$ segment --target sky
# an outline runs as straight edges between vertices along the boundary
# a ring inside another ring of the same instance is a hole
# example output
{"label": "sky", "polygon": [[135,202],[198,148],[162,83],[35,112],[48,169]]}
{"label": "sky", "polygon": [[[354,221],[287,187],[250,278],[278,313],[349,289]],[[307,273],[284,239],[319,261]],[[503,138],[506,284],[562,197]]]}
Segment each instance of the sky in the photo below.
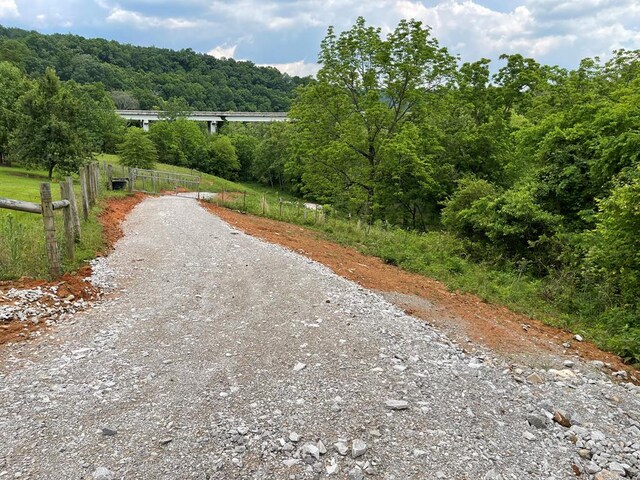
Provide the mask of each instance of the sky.
{"label": "sky", "polygon": [[272,65],[291,75],[312,75],[318,70],[317,59],[320,43],[330,24],[338,31],[348,29],[360,15],[368,24],[380,27],[385,34],[393,30],[401,18],[414,18],[432,27],[432,33],[451,53],[458,54],[462,61],[474,61],[484,57],[497,61],[501,53],[521,53],[543,63],[574,69],[582,58],[598,56],[606,59],[615,48],[640,49],[640,0],[314,0],[0,0],[0,24],[48,33],[71,33],[89,37],[100,37],[138,45],[180,49],[187,48],[214,56],[248,60],[260,65]]}

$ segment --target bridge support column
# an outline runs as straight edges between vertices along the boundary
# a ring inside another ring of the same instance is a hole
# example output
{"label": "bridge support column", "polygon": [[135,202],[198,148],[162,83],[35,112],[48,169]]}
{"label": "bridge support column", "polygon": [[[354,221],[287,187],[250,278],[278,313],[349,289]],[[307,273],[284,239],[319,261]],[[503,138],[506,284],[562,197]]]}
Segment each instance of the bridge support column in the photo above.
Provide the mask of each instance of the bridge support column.
{"label": "bridge support column", "polygon": [[216,133],[218,129],[218,126],[216,121],[207,121],[208,128],[208,132],[210,135]]}
{"label": "bridge support column", "polygon": [[149,120],[142,120],[142,125],[143,131],[148,132],[149,130]]}

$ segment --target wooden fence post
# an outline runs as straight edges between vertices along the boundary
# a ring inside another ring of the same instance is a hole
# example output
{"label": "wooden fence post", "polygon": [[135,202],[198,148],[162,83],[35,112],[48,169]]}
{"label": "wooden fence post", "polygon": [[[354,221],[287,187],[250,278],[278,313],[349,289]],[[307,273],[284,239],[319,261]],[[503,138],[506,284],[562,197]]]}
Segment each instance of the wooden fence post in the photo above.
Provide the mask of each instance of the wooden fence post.
{"label": "wooden fence post", "polygon": [[94,167],[94,200],[94,206],[97,202],[97,200],[99,196],[100,184],[100,170],[98,161],[93,163]]}
{"label": "wooden fence post", "polygon": [[63,221],[65,236],[65,240],[67,256],[71,261],[75,260],[75,246],[74,223],[72,216],[71,203],[74,192],[69,190],[69,185],[67,181],[62,182],[60,182],[61,198],[69,201],[69,206],[63,208]]}
{"label": "wooden fence post", "polygon": [[70,210],[72,218],[74,229],[74,238],[77,243],[81,240],[81,228],[80,219],[77,206],[76,197],[73,186],[73,181],[71,177],[66,177],[66,182],[68,185],[68,190],[70,194],[69,198],[70,204]]}
{"label": "wooden fence post", "polygon": [[128,189],[129,193],[132,193],[133,191],[133,175],[131,167],[128,167]]}
{"label": "wooden fence post", "polygon": [[112,190],[113,172],[112,166],[113,165],[109,164],[107,166],[107,190]]}
{"label": "wooden fence post", "polygon": [[57,279],[61,274],[61,268],[56,238],[53,206],[51,192],[50,184],[46,183],[41,183],[40,188],[41,204],[45,235],[45,244],[46,252],[49,263],[51,276]]}
{"label": "wooden fence post", "polygon": [[82,195],[83,220],[87,221],[89,217],[89,212],[90,208],[89,203],[89,197],[87,176],[87,170],[86,166],[82,166],[80,169],[81,197]]}

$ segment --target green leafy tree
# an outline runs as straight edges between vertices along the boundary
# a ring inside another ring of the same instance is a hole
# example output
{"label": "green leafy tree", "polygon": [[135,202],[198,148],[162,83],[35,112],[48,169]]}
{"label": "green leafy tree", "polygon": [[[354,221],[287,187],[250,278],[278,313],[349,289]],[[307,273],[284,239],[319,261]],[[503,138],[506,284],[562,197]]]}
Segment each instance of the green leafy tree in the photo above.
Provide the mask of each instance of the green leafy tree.
{"label": "green leafy tree", "polygon": [[149,169],[153,168],[158,158],[157,151],[153,142],[148,137],[142,129],[135,127],[129,127],[126,132],[122,143],[118,145],[118,152],[120,156],[120,162],[123,166]]}
{"label": "green leafy tree", "polygon": [[19,119],[19,110],[18,101],[33,85],[26,79],[21,71],[17,67],[6,62],[0,62],[0,104],[0,163],[5,163],[7,160],[7,153],[9,149],[9,140],[14,131]]}
{"label": "green leafy tree", "polygon": [[72,90],[62,85],[54,70],[48,68],[44,75],[36,82],[36,86],[22,97],[19,103],[20,116],[11,144],[17,159],[26,165],[43,167],[48,171],[49,179],[51,179],[55,168],[62,173],[76,172],[81,164],[92,158],[93,147],[89,130],[85,124],[85,107],[79,99],[74,96]]}
{"label": "green leafy tree", "polygon": [[258,181],[280,189],[285,189],[287,182],[286,165],[290,158],[291,131],[289,123],[273,123],[268,125],[264,128],[262,137],[256,145],[252,170],[253,175]]}
{"label": "green leafy tree", "polygon": [[353,27],[337,36],[331,27],[322,43],[319,59],[322,67],[318,74],[318,81],[302,90],[290,113],[295,130],[295,155],[302,163],[301,170],[305,191],[322,201],[359,204],[360,208],[374,201],[385,144],[393,140],[408,122],[419,123],[430,92],[437,91],[449,82],[455,69],[455,59],[431,37],[430,29],[415,21],[401,21],[393,32],[383,39],[380,30],[366,25],[364,19],[359,18]]}
{"label": "green leafy tree", "polygon": [[208,140],[206,148],[207,156],[206,171],[214,175],[227,179],[235,179],[238,171],[240,170],[240,164],[234,147],[230,139],[226,136],[218,134],[213,134]]}

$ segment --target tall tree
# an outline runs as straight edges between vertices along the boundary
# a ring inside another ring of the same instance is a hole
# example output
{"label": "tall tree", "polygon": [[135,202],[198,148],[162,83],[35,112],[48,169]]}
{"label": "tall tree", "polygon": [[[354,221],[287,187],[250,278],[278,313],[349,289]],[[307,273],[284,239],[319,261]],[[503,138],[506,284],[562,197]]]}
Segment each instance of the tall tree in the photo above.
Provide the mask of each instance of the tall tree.
{"label": "tall tree", "polygon": [[46,169],[51,180],[55,168],[62,173],[75,172],[81,164],[92,157],[92,144],[89,131],[84,123],[86,117],[83,103],[73,95],[72,91],[61,83],[54,70],[49,68],[37,82],[35,88],[26,93],[20,100],[20,116],[12,142],[12,149],[18,159],[27,165],[37,165]]}
{"label": "tall tree", "polygon": [[18,101],[21,96],[32,87],[31,83],[27,80],[19,69],[13,65],[7,62],[0,62],[0,160],[0,164],[7,161],[7,153],[9,149],[9,140],[19,120],[18,108]]}
{"label": "tall tree", "polygon": [[408,123],[417,123],[423,115],[429,92],[434,92],[449,81],[455,69],[455,59],[431,36],[429,28],[416,21],[401,21],[393,32],[383,40],[380,29],[367,26],[363,18],[359,18],[353,27],[337,36],[331,27],[322,43],[319,59],[322,67],[318,75],[318,82],[303,89],[289,114],[294,120],[297,157],[302,161],[302,175],[306,190],[320,200],[340,198],[343,204],[349,203],[359,208],[373,202],[385,145],[395,139]]}
{"label": "tall tree", "polygon": [[120,163],[125,166],[149,169],[153,167],[158,158],[158,154],[154,144],[148,137],[142,129],[135,127],[129,127],[122,143],[118,145],[118,152],[120,156]]}

